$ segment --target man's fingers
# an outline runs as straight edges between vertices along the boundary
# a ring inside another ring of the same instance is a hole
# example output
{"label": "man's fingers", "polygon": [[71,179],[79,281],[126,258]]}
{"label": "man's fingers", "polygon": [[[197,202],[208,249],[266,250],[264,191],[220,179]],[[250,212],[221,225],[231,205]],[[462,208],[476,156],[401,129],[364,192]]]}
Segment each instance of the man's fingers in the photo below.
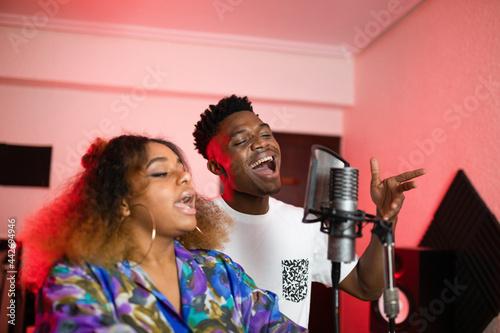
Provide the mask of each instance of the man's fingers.
{"label": "man's fingers", "polygon": [[371,172],[371,177],[372,175],[371,182],[371,186],[373,187],[377,186],[381,183],[380,176],[380,168],[378,162],[376,158],[372,157],[370,160]]}
{"label": "man's fingers", "polygon": [[402,192],[403,191],[407,191],[416,188],[418,186],[417,182],[413,181],[409,182],[401,183],[399,186]]}
{"label": "man's fingers", "polygon": [[426,169],[422,169],[424,168],[420,169],[419,169],[406,172],[399,175],[395,176],[395,180],[399,182],[404,182],[409,180],[423,175],[426,173]]}

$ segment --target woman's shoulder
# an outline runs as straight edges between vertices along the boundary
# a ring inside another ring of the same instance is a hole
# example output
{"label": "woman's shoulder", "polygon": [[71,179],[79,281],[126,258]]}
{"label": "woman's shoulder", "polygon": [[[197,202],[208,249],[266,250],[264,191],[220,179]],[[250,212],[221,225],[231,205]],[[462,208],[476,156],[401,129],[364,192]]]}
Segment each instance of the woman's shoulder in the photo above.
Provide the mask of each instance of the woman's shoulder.
{"label": "woman's shoulder", "polygon": [[49,276],[67,277],[74,276],[80,276],[90,272],[90,265],[85,262],[79,262],[73,261],[67,258],[62,258],[55,262],[52,266],[49,272]]}
{"label": "woman's shoulder", "polygon": [[107,267],[94,264],[88,261],[82,262],[73,261],[66,258],[62,258],[53,264],[45,280],[45,284],[77,284],[79,285],[83,283],[82,281],[92,282],[100,284],[101,280],[107,280],[113,277],[118,278],[123,275],[119,268],[116,265]]}
{"label": "woman's shoulder", "polygon": [[242,269],[240,265],[234,261],[232,259],[230,256],[220,251],[216,250],[197,249],[195,250],[187,250],[193,258],[199,265],[205,266],[224,266],[226,270],[234,270],[241,271]]}
{"label": "woman's shoulder", "polygon": [[60,302],[64,303],[70,300],[76,299],[82,295],[91,295],[96,297],[96,299],[102,299],[102,290],[100,280],[92,270],[91,265],[85,262],[80,263],[66,259],[62,259],[57,261],[53,264],[40,289],[45,298],[49,299],[56,302]]}
{"label": "woman's shoulder", "polygon": [[199,249],[195,249],[191,250],[187,250],[193,257],[198,263],[212,262],[223,263],[228,262],[232,262],[231,258],[227,255],[217,250]]}

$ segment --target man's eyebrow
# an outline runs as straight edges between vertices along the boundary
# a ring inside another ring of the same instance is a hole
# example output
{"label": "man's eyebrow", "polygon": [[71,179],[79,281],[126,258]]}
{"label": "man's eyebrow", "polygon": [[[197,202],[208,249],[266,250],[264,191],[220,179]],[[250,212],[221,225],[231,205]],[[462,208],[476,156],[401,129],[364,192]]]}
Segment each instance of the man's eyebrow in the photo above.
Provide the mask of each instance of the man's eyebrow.
{"label": "man's eyebrow", "polygon": [[244,129],[234,132],[230,135],[230,139],[234,138],[232,137],[238,136],[238,135],[243,133],[247,131],[247,129]]}
{"label": "man's eyebrow", "polygon": [[[237,131],[233,133],[230,135],[230,139],[234,137],[247,131],[248,131],[247,129],[243,129],[238,131]],[[266,127],[270,129],[270,127],[268,123],[263,123],[258,125],[259,128]]]}
{"label": "man's eyebrow", "polygon": [[260,127],[266,127],[270,129],[270,125],[267,123],[263,123],[258,126]]}

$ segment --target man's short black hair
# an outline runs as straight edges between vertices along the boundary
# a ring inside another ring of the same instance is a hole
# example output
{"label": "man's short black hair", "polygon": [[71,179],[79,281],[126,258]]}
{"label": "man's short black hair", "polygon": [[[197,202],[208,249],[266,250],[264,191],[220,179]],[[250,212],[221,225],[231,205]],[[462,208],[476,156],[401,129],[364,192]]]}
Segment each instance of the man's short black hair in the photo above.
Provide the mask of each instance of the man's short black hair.
{"label": "man's short black hair", "polygon": [[221,122],[226,118],[232,114],[241,111],[249,111],[254,112],[250,102],[247,97],[238,97],[234,94],[229,97],[226,97],[220,100],[217,105],[211,105],[201,114],[201,118],[195,126],[195,131],[192,133],[195,139],[194,144],[199,153],[206,159],[208,159],[207,154],[207,147],[209,143],[218,133]]}

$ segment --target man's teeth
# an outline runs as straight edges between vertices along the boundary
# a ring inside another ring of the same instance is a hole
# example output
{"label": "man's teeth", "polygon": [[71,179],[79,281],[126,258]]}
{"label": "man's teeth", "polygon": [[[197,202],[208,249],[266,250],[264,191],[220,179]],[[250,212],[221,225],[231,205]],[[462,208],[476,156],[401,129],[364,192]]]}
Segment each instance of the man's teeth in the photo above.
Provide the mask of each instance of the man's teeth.
{"label": "man's teeth", "polygon": [[252,169],[263,163],[268,161],[272,161],[273,159],[273,157],[272,156],[268,156],[263,158],[255,162],[250,166]]}

